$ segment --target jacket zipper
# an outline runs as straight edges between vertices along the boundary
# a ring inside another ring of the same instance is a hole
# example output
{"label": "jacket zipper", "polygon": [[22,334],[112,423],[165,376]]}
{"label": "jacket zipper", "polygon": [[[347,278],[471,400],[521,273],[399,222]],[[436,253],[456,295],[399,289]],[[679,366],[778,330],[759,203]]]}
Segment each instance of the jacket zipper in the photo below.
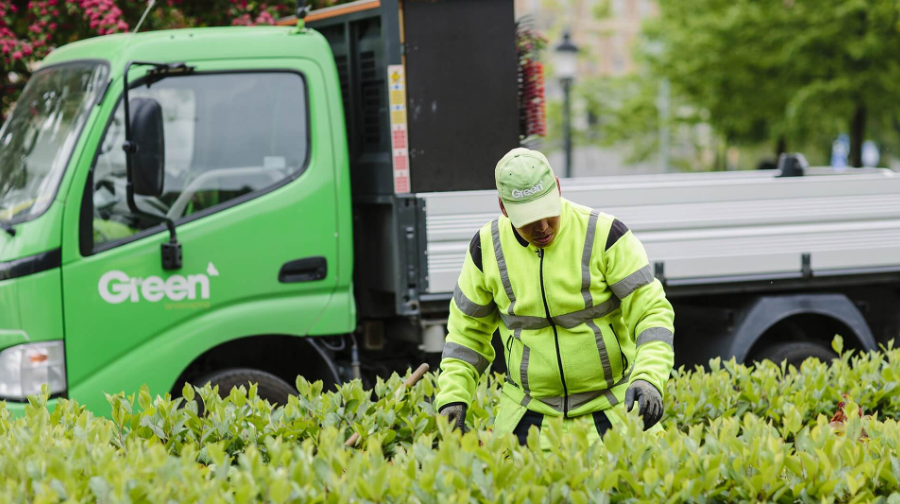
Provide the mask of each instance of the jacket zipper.
{"label": "jacket zipper", "polygon": [[[512,376],[510,368],[509,369],[511,354],[511,350],[513,342],[513,337],[511,334],[508,340],[506,345],[507,363],[506,361],[507,369],[507,375],[510,379],[512,383]],[[512,385],[515,385],[514,381]]]}
{"label": "jacket zipper", "polygon": [[543,279],[544,249],[539,250],[540,264],[540,279],[542,299],[545,310],[546,319],[552,328],[554,335],[555,344],[558,367],[564,392],[564,417],[568,418],[568,395],[566,382],[562,363],[557,328],[550,315],[548,303],[546,297]]}
{"label": "jacket zipper", "polygon": [[609,323],[609,326],[612,331],[616,340],[617,345],[620,355],[620,359],[623,363],[622,376],[624,377],[625,373],[628,368],[628,362],[627,358],[621,348],[621,345],[618,339],[618,337],[613,325]]}

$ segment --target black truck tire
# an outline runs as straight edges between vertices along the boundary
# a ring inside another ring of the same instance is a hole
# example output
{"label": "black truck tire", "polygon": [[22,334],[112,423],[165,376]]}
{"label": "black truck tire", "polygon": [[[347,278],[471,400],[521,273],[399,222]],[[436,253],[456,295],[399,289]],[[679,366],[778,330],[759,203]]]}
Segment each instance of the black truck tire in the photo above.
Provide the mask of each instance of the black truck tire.
{"label": "black truck tire", "polygon": [[248,389],[250,383],[258,383],[257,392],[258,396],[274,404],[286,405],[289,395],[297,395],[297,391],[294,387],[275,375],[261,370],[246,368],[232,368],[210,373],[197,383],[201,386],[208,382],[219,387],[219,395],[224,398],[228,396],[232,388],[242,385]]}
{"label": "black truck tire", "polygon": [[775,344],[764,348],[755,353],[751,361],[760,361],[767,359],[778,364],[787,359],[787,365],[794,365],[798,370],[804,360],[809,357],[814,357],[827,364],[838,355],[830,349],[821,344],[804,341],[795,341]]}

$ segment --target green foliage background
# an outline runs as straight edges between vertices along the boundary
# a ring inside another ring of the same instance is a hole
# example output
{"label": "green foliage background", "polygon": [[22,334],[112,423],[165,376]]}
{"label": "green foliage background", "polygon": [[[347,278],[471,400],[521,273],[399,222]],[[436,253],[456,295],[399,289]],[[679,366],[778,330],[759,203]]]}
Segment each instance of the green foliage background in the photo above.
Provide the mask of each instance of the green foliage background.
{"label": "green foliage background", "polygon": [[[110,396],[111,419],[99,418],[71,401],[61,400],[53,412],[47,410],[47,397],[32,397],[24,418],[15,419],[0,405],[0,499],[4,502],[203,502],[208,503],[283,502],[763,502],[900,502],[900,425],[893,419],[900,411],[900,351],[889,346],[884,351],[858,355],[846,352],[829,364],[808,359],[799,370],[766,362],[753,369],[730,362],[711,361],[710,369],[678,370],[668,384],[664,435],[644,433],[640,419],[632,412],[622,426],[608,432],[603,443],[588,443],[587,424],[564,433],[558,420],[544,428],[556,449],[541,451],[536,430],[531,432],[527,446],[519,447],[514,436],[494,436],[489,429],[496,408],[501,375],[483,378],[467,421],[474,430],[462,437],[434,418],[429,399],[435,389],[435,375],[429,375],[405,393],[396,394],[403,381],[396,375],[367,392],[355,381],[330,392],[298,377],[299,396],[276,408],[257,398],[255,387],[233,389],[224,400],[210,387],[184,387],[183,398],[153,397],[145,388],[136,397]],[[828,423],[844,393],[854,398],[844,406],[845,422]],[[359,449],[343,446],[353,431],[363,434]]]}
{"label": "green foliage background", "polygon": [[[627,144],[632,161],[646,160],[657,153],[661,119],[657,106],[659,82],[665,79],[671,84],[671,113],[665,124],[677,140],[698,148],[695,126],[704,122],[714,130],[712,168],[721,169],[725,167],[725,147],[738,147],[754,160],[770,158],[783,151],[804,151],[813,163],[828,164],[832,142],[841,132],[851,135],[850,163],[859,167],[862,140],[876,140],[884,157],[898,158],[900,144],[900,4],[891,0],[658,0],[659,15],[647,20],[632,50],[639,72],[628,76],[595,78],[579,85],[588,109],[600,119],[599,129],[603,145]],[[698,169],[699,158],[681,159],[684,169]],[[596,16],[609,16],[608,8],[597,8]]]}

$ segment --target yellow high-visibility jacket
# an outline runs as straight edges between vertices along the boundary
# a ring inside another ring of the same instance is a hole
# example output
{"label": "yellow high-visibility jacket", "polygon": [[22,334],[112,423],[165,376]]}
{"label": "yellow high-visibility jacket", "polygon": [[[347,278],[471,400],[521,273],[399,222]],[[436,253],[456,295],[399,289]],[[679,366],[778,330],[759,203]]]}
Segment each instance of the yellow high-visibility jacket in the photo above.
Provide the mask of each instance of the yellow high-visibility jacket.
{"label": "yellow high-visibility jacket", "polygon": [[673,310],[660,283],[654,276],[642,244],[623,223],[614,217],[562,199],[560,230],[551,245],[541,250],[527,243],[502,216],[483,227],[472,241],[450,305],[449,331],[442,358],[436,409],[455,401],[470,405],[478,378],[496,357],[490,340],[498,325],[505,349],[508,373],[494,432],[511,432],[527,409],[546,415],[572,417],[610,408],[623,401],[628,385],[638,379],[652,383],[663,395],[673,364]]}

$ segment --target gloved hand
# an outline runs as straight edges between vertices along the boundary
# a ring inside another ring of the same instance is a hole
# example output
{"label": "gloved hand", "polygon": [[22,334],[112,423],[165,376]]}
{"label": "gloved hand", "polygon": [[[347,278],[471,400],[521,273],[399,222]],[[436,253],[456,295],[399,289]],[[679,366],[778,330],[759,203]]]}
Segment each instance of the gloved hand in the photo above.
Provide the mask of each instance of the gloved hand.
{"label": "gloved hand", "polygon": [[635,380],[629,387],[626,392],[625,401],[625,410],[630,412],[636,400],[639,407],[638,413],[643,417],[644,425],[644,430],[649,429],[661,419],[663,412],[662,398],[657,388],[645,380]]}
{"label": "gloved hand", "polygon": [[447,416],[453,428],[458,429],[463,433],[467,432],[465,421],[466,419],[467,407],[466,403],[456,402],[445,405],[439,410],[439,414]]}

